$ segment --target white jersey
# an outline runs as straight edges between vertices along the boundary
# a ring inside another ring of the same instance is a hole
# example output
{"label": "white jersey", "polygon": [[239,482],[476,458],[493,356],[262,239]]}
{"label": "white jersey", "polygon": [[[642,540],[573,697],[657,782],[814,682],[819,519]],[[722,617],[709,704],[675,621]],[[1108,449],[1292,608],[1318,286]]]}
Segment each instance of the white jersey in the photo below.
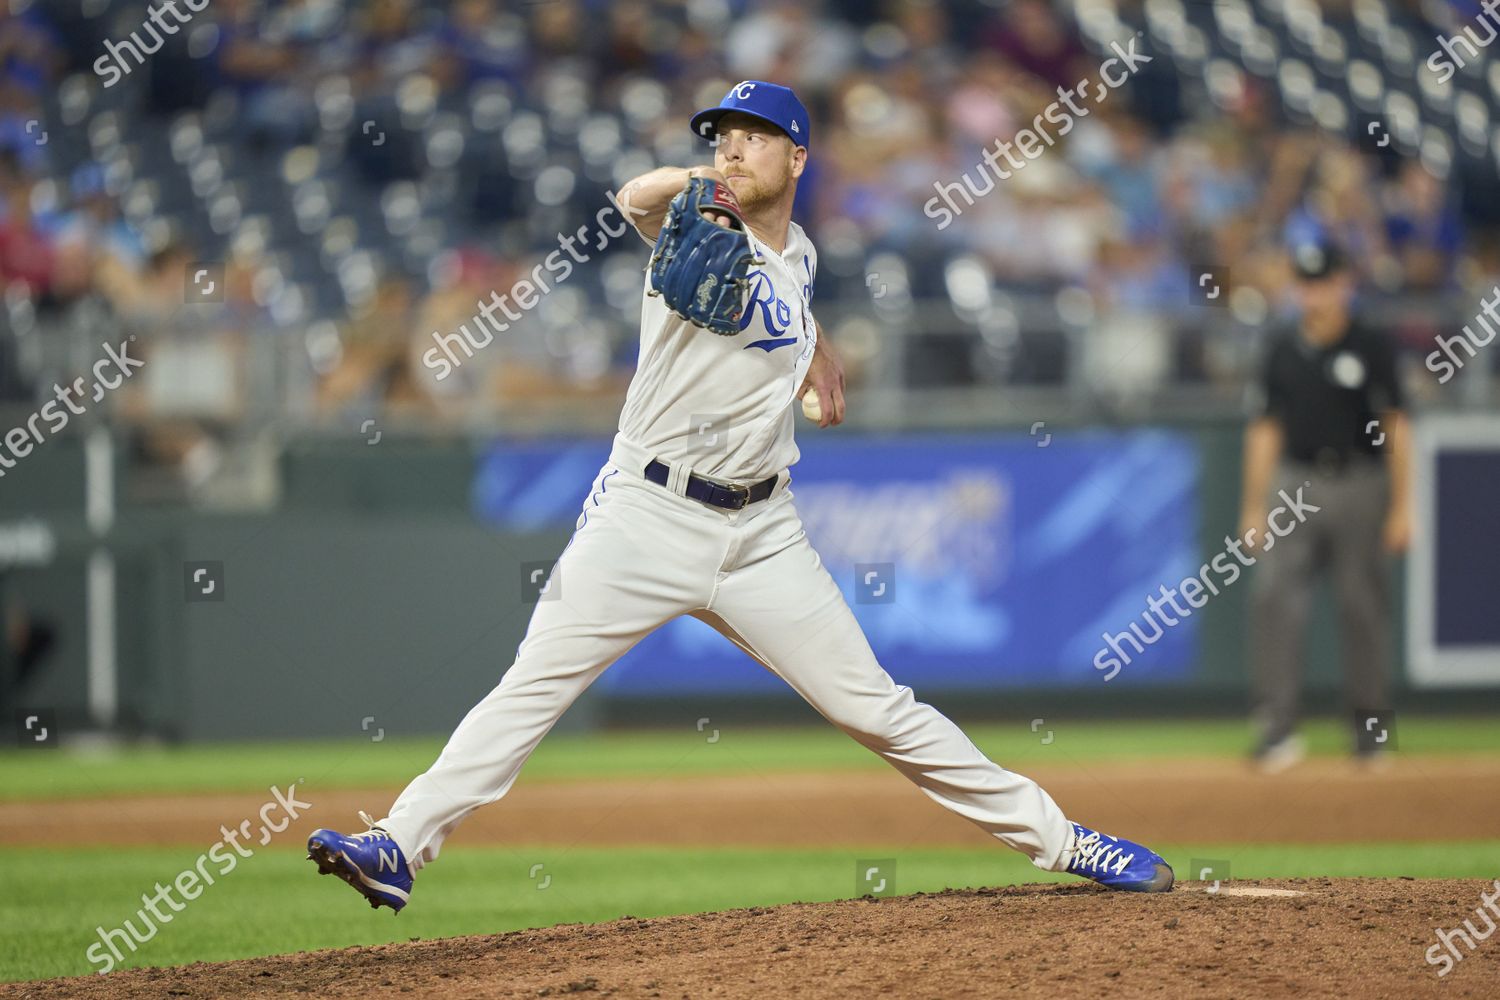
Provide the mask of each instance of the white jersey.
{"label": "white jersey", "polygon": [[798,461],[792,402],[808,370],[816,345],[816,329],[810,307],[817,264],[816,250],[800,226],[790,222],[786,249],[779,255],[749,233],[751,248],[766,262],[751,267],[746,309],[736,336],[719,336],[674,315],[659,296],[644,295],[639,361],[619,421],[619,434],[644,452],[674,466],[686,463],[697,474],[724,481],[749,484],[775,475]]}

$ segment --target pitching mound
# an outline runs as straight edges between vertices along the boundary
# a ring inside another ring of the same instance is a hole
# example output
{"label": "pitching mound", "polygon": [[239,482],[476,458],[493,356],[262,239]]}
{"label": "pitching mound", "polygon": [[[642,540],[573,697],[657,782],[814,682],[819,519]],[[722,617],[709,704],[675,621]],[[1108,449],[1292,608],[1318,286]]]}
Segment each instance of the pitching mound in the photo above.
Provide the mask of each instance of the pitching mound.
{"label": "pitching mound", "polygon": [[1088,885],[1015,887],[760,908],[642,920],[629,917],[598,925],[569,925],[490,936],[391,945],[0,986],[0,996],[101,998],[348,997],[399,995],[475,998],[556,996],[575,992],[635,998],[886,996],[928,998],[1001,996],[1074,997],[1349,997],[1495,997],[1500,990],[1500,940],[1454,943],[1463,957],[1443,979],[1425,957],[1439,927],[1486,926],[1474,913],[1489,882],[1354,879],[1226,883],[1217,893],[1200,883],[1185,883],[1166,897],[1110,893]]}

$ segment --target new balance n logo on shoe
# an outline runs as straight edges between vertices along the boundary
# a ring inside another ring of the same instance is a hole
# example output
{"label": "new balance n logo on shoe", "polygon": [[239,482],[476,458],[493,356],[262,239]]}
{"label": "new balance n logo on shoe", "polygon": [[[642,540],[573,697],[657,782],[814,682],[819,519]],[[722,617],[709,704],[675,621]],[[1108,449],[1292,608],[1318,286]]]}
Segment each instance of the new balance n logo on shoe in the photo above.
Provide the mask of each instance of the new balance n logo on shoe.
{"label": "new balance n logo on shoe", "polygon": [[333,830],[319,829],[310,836],[308,842],[308,858],[316,863],[319,873],[323,875],[334,875],[362,894],[372,907],[387,906],[398,912],[408,903],[413,880],[400,847],[362,811],[359,817],[370,827],[362,833],[346,836]]}

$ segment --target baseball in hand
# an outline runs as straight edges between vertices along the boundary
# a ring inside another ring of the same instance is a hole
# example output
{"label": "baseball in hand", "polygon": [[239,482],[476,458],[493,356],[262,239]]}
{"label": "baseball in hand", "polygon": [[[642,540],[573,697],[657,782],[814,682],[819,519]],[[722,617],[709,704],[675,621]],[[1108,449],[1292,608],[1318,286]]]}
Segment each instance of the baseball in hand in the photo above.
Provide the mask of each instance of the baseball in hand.
{"label": "baseball in hand", "polygon": [[820,422],[822,418],[822,412],[821,401],[816,389],[809,388],[803,396],[801,402],[802,412],[807,419],[814,422]]}

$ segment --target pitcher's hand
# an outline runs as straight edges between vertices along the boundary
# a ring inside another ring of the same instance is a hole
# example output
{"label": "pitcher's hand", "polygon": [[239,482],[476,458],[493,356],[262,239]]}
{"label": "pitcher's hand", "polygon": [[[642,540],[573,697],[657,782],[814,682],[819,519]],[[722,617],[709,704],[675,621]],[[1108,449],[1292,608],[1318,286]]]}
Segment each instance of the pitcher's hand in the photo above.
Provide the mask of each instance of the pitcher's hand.
{"label": "pitcher's hand", "polygon": [[800,400],[810,387],[817,390],[822,410],[822,417],[817,426],[821,428],[841,424],[845,415],[845,378],[843,366],[832,346],[825,338],[820,338],[805,379],[797,394]]}

